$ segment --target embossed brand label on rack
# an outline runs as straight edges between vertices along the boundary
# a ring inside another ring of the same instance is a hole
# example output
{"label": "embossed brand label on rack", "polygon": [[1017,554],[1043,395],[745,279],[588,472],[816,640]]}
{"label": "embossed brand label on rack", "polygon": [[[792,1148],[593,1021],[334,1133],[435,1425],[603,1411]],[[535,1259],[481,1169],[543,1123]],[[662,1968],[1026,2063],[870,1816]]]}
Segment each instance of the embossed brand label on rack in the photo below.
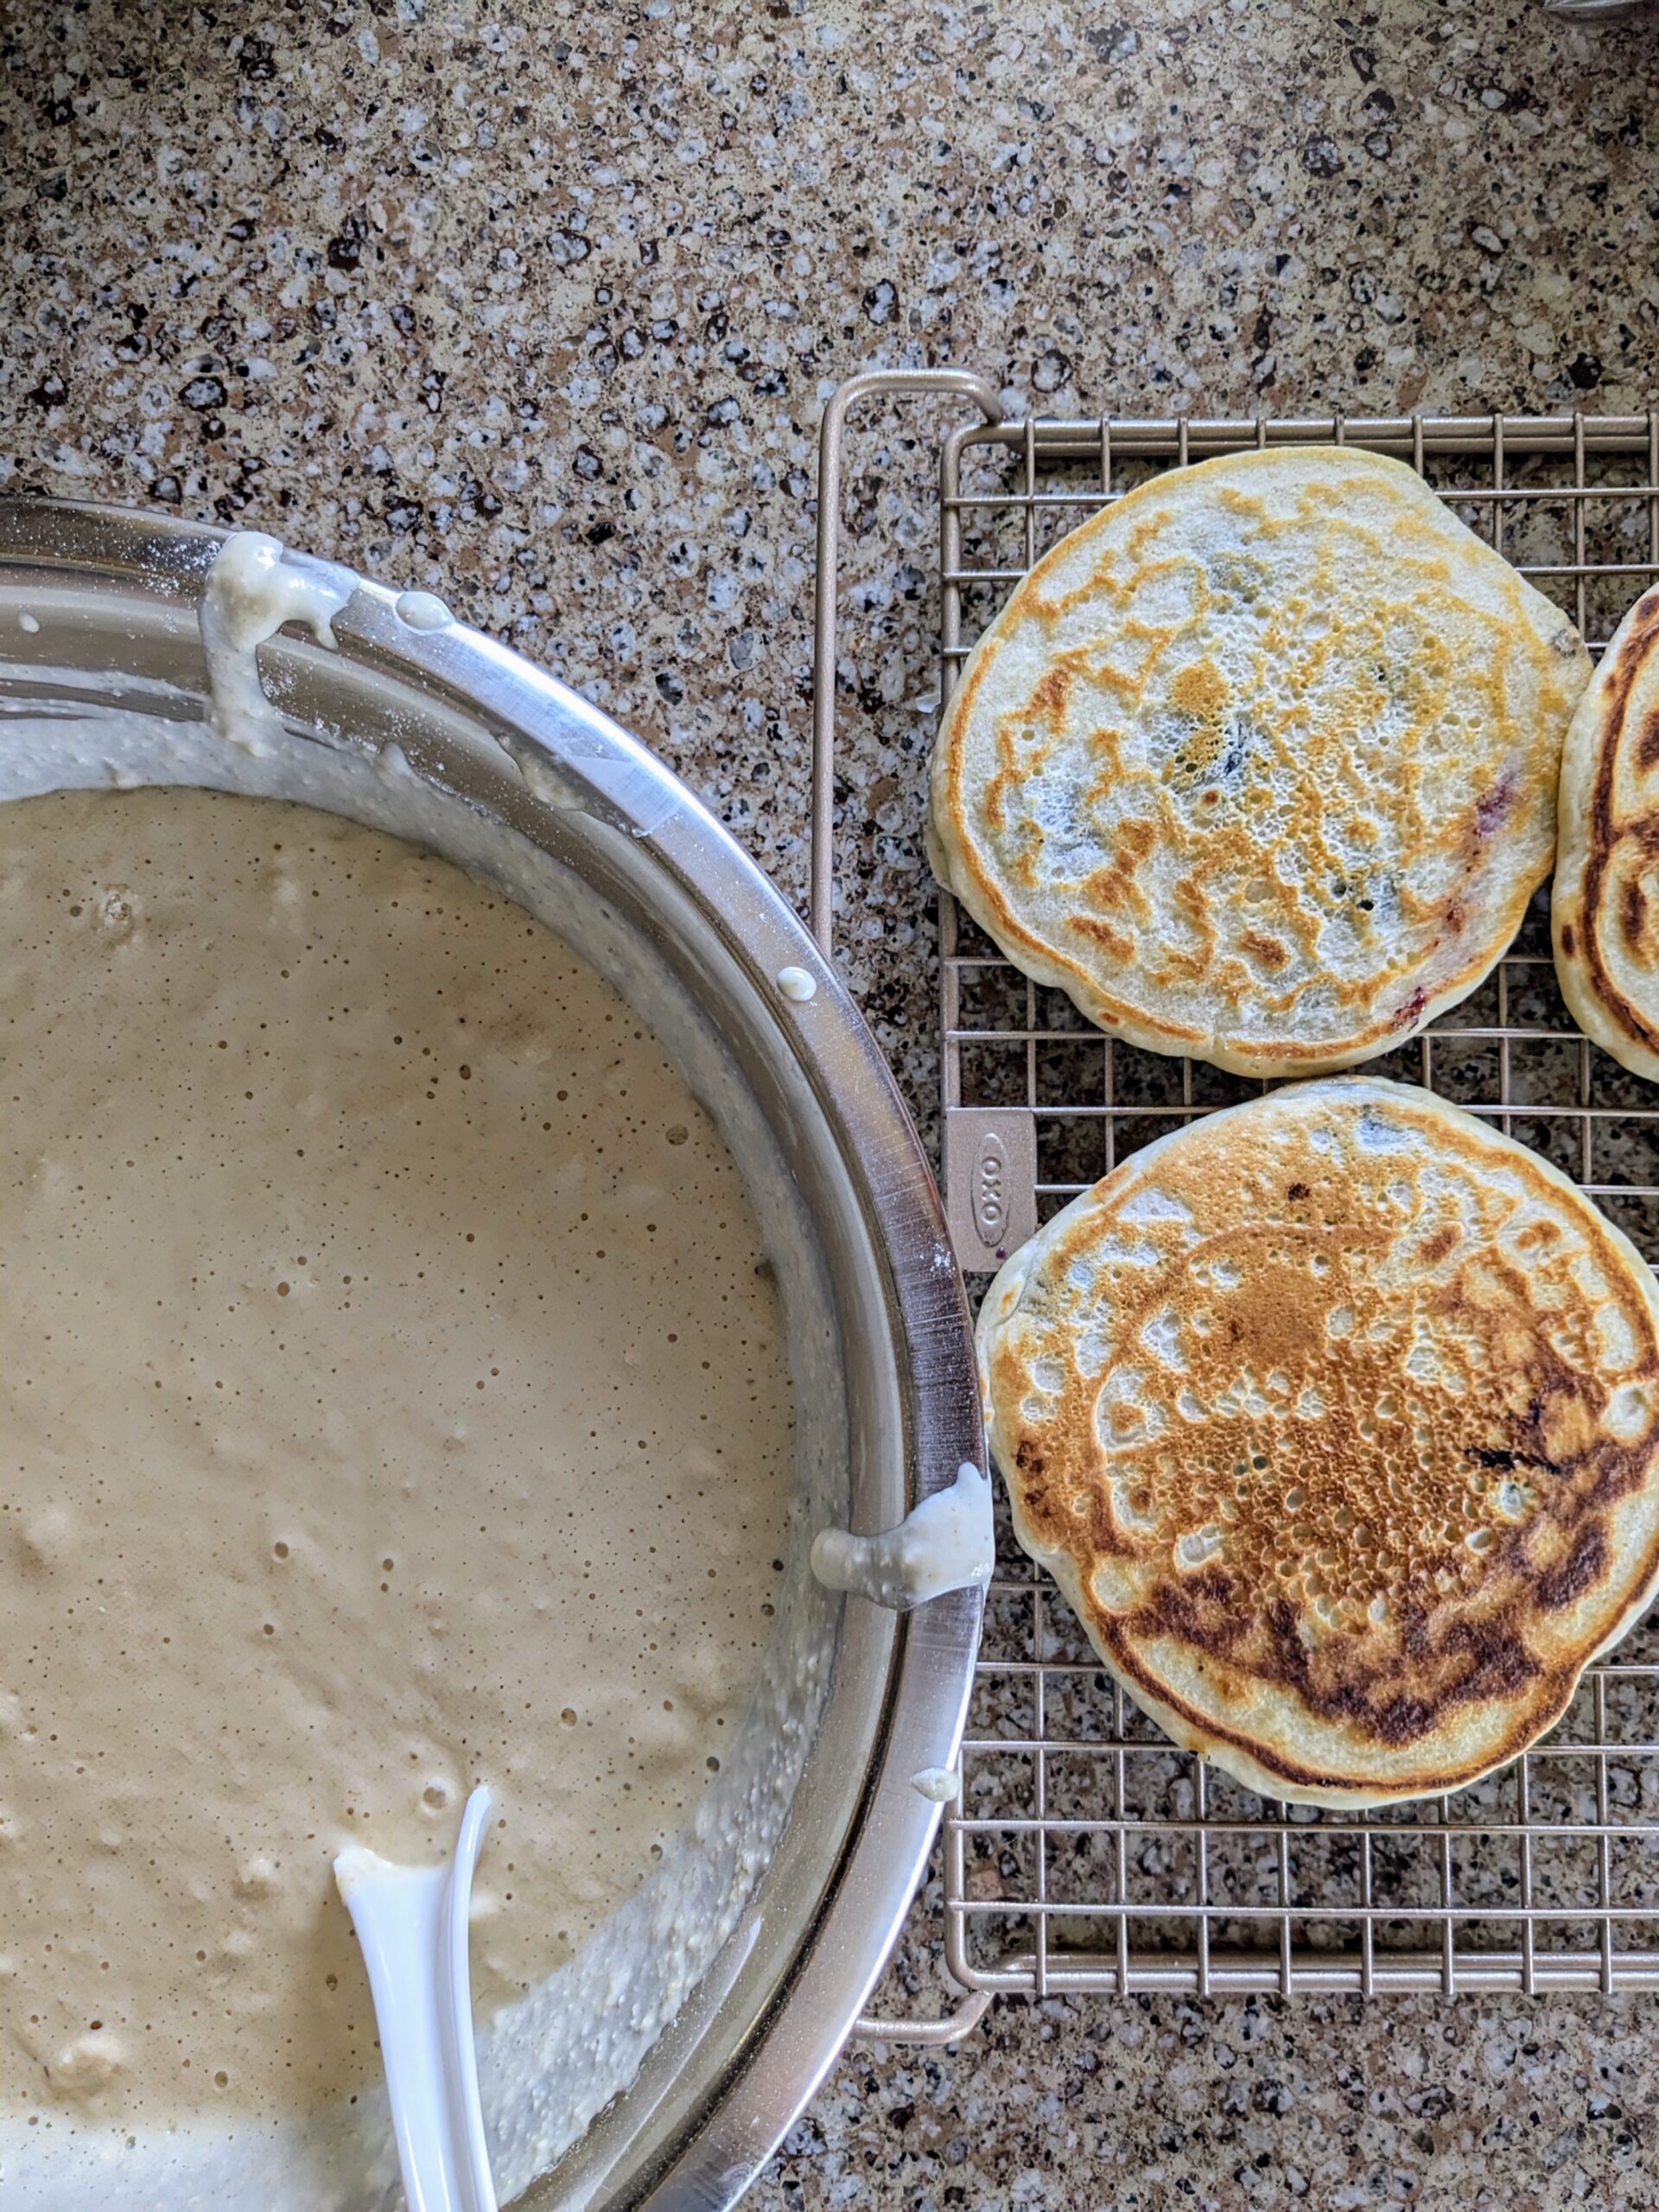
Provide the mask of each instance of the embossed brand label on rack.
{"label": "embossed brand label on rack", "polygon": [[982,1242],[991,1248],[1005,1243],[1008,1217],[1010,1172],[1007,1147],[995,1128],[986,1130],[980,1138],[975,1155],[970,1195],[976,1226]]}
{"label": "embossed brand label on rack", "polygon": [[944,1159],[948,1223],[957,1258],[965,1273],[993,1270],[1033,1233],[1037,1225],[1034,1192],[1036,1158],[1034,1122],[1029,1112],[1020,1109],[952,1109],[946,1113]]}

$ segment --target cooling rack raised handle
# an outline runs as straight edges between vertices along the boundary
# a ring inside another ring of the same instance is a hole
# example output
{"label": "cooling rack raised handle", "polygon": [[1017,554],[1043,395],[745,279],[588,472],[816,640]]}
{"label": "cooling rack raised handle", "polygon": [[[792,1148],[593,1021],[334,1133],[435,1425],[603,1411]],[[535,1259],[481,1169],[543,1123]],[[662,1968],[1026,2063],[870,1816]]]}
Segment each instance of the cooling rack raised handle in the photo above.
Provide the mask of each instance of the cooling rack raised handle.
{"label": "cooling rack raised handle", "polygon": [[956,2010],[937,2019],[884,2018],[867,2014],[860,2016],[854,2024],[853,2037],[862,2041],[876,2040],[938,2048],[953,2046],[966,2039],[992,2005],[992,1993],[980,1990],[964,1993]]}
{"label": "cooling rack raised handle", "polygon": [[839,544],[843,441],[848,417],[862,403],[884,397],[956,397],[972,403],[988,424],[1002,419],[1000,394],[987,379],[964,369],[874,370],[856,375],[838,387],[826,408],[821,425],[814,622],[814,664],[810,827],[810,925],[816,941],[827,958],[833,954],[832,893],[833,790]]}

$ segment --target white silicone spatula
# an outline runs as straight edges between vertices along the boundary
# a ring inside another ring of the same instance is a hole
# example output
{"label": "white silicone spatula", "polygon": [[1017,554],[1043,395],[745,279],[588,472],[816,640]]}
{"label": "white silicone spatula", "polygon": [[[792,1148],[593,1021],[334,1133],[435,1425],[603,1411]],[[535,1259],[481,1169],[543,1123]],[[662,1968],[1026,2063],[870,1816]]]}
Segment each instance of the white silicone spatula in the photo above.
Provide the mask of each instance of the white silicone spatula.
{"label": "white silicone spatula", "polygon": [[448,1866],[405,1869],[361,1847],[348,1847],[334,1861],[336,1883],[356,1929],[370,1980],[408,2212],[497,2212],[478,2087],[468,1966],[468,1916],[473,1876],[492,1802],[488,1789],[480,1786],[467,1801],[454,1856]]}

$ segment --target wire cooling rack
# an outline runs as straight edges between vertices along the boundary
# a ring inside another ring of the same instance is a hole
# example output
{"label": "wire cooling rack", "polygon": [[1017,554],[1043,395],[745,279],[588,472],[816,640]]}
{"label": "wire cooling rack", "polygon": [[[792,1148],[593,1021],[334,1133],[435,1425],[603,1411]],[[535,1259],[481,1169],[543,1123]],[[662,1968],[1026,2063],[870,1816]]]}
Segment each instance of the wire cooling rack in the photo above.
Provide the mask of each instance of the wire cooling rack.
{"label": "wire cooling rack", "polygon": [[[944,1824],[944,1961],[968,1998],[953,2019],[887,2027],[946,2042],[966,2031],[995,1993],[1437,1993],[1659,1988],[1659,1626],[1643,1623],[1610,1662],[1590,1669],[1569,1713],[1547,1738],[1498,1776],[1454,1795],[1369,1813],[1329,1813],[1264,1801],[1169,1744],[1103,1672],[1063,1597],[1022,1555],[1003,1521],[962,1764],[963,1789]],[[941,704],[976,639],[1026,570],[1064,533],[1152,474],[1209,455],[1255,446],[1341,442],[1408,460],[1459,515],[1566,610],[1599,655],[1629,605],[1659,573],[1659,417],[1007,420],[982,378],[946,372],[870,373],[842,388],[826,412],[821,448],[813,806],[813,928],[830,950],[833,880],[833,753],[842,465],[849,416],[865,401],[899,395],[954,397],[978,412],[943,440],[938,510]],[[1122,1159],[1179,1124],[1269,1087],[1198,1063],[1144,1053],[1102,1035],[1059,993],[1031,982],[940,894],[942,1097],[947,1209],[972,1298],[982,1294],[997,1256]],[[1423,1084],[1499,1125],[1573,1175],[1650,1258],[1659,1258],[1659,1094],[1584,1039],[1558,995],[1550,955],[1546,887],[1500,966],[1478,993],[1368,1071]]]}

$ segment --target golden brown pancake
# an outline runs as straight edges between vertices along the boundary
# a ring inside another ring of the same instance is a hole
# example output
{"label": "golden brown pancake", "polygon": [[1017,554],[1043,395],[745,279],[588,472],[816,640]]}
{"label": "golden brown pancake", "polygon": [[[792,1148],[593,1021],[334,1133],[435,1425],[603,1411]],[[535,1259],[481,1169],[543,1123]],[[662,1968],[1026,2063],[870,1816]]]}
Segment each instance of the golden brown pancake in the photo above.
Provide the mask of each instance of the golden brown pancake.
{"label": "golden brown pancake", "polygon": [[1584,1667],[1643,1613],[1659,1575],[1659,1294],[1631,1243],[1554,1166],[1468,1114],[1414,1088],[1358,1077],[1294,1086],[1198,1121],[1138,1153],[1052,1221],[1001,1270],[978,1323],[988,1424],[1025,1548],[1057,1579],[1112,1674],[1171,1737],[1268,1796],[1362,1808],[1468,1784],[1520,1753],[1563,1713]]}
{"label": "golden brown pancake", "polygon": [[1384,1053],[1476,988],[1507,944],[1551,861],[1561,741],[1590,666],[1573,626],[1402,464],[1348,448],[1311,447],[1243,453],[1165,474],[1129,493],[1065,540],[1027,575],[970,656],[942,726],[933,760],[930,849],[937,873],[1012,961],[1129,1043],[1261,1075],[1310,1074]]}
{"label": "golden brown pancake", "polygon": [[1587,1035],[1639,1076],[1659,1081],[1659,592],[1656,588],[1640,598],[1622,623],[1572,720],[1564,751],[1559,800],[1560,843],[1551,907],[1556,965],[1560,988],[1574,1019]]}

